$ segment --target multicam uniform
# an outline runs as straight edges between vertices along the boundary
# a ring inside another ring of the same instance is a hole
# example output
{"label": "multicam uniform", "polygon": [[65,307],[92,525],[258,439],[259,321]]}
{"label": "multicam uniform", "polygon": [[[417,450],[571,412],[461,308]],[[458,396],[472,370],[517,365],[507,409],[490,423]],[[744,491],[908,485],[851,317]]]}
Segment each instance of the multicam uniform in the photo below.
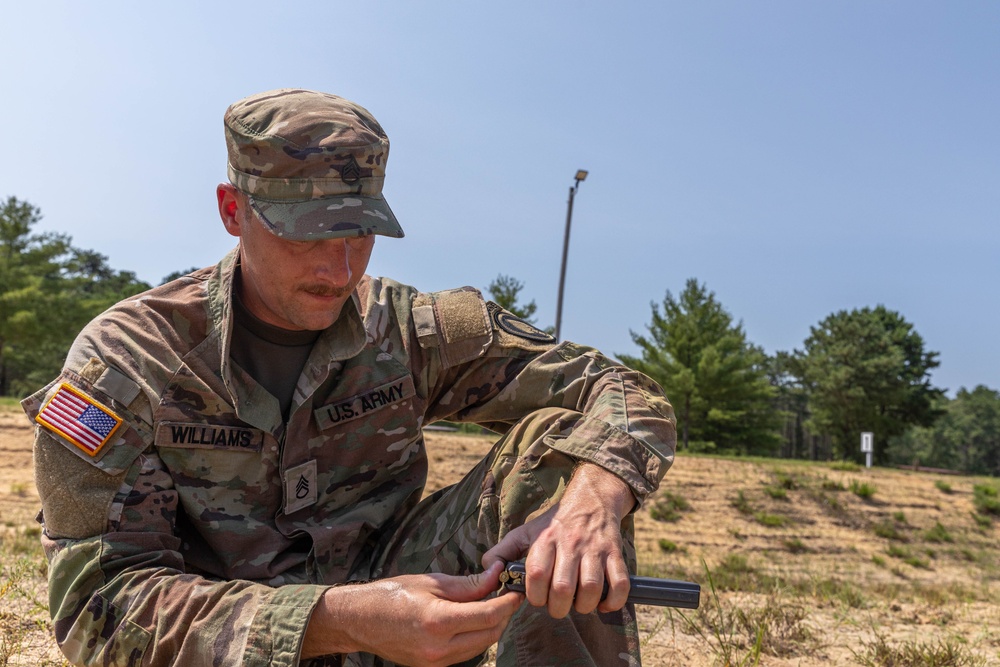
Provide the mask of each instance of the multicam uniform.
{"label": "multicam uniform", "polygon": [[[36,479],[44,507],[44,542],[50,562],[50,597],[57,641],[74,663],[148,665],[295,665],[311,612],[327,585],[407,572],[478,570],[481,554],[534,509],[561,491],[575,460],[590,460],[622,477],[640,501],[655,488],[672,461],[675,436],[671,409],[654,383],[586,348],[554,341],[468,289],[426,294],[389,280],[366,277],[336,323],[320,335],[300,376],[286,423],[275,398],[230,360],[232,285],[237,262],[233,252],[218,265],[124,301],[97,318],[77,337],[61,377],[23,402],[29,416],[40,415],[35,447]],[[421,428],[439,418],[477,422],[508,435],[457,489],[419,504],[428,468]],[[626,647],[613,663],[639,659],[629,608],[603,619]],[[525,604],[512,625],[528,636],[548,615]],[[580,657],[568,649],[564,660],[550,627],[542,633],[550,654],[538,664],[563,664]],[[522,647],[507,651],[504,637],[497,664],[515,664]],[[344,664],[373,664],[372,656],[344,656]]]}

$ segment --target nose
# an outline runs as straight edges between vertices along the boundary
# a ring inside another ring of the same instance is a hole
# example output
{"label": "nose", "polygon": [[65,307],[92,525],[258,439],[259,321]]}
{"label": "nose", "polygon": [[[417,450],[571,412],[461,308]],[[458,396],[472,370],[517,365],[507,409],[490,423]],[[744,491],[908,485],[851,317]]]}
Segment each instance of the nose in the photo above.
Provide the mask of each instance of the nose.
{"label": "nose", "polygon": [[352,277],[352,271],[350,261],[350,248],[345,239],[325,239],[318,242],[314,253],[317,261],[314,267],[315,276],[331,286],[341,287],[348,285]]}

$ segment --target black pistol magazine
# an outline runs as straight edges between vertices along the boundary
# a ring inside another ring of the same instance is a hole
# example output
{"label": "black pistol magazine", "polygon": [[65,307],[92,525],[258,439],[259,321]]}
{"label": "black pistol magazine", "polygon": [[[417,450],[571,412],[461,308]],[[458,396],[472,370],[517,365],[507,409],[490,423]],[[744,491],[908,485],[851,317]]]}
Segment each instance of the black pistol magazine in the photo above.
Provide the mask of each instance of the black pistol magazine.
{"label": "black pistol magazine", "polygon": [[[698,608],[700,601],[700,585],[692,582],[636,576],[632,575],[629,580],[631,585],[628,601],[638,604],[694,609]],[[524,562],[509,562],[500,576],[501,584],[508,590],[524,593],[526,576]],[[604,595],[608,592],[606,583]]]}

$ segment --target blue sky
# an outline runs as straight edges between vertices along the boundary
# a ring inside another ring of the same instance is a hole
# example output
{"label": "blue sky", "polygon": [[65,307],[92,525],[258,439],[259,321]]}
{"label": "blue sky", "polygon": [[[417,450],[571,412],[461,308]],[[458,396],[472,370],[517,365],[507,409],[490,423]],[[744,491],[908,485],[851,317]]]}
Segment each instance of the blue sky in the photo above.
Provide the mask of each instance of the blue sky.
{"label": "blue sky", "polygon": [[0,146],[0,197],[15,196],[42,208],[41,229],[70,233],[76,245],[108,254],[111,264],[154,284],[171,271],[212,264],[233,245],[215,212],[214,186],[226,177],[222,116],[231,101],[276,87],[306,87],[340,94],[368,107],[385,127],[392,143],[385,194],[408,235],[404,240],[379,239],[370,269],[430,291],[467,284],[483,289],[501,272],[524,282],[524,297],[537,301],[539,325],[554,323],[568,189],[578,168],[590,171],[575,200],[563,317],[563,336],[615,354],[636,354],[629,330],[642,331],[667,290],[677,295],[689,277],[704,283],[765,351],[800,349],[811,328],[832,312],[881,304],[900,312],[941,356],[932,382],[950,391],[983,384],[1000,389],[1000,232],[1000,2],[522,2],[79,3],[38,0],[6,7],[0,50]]}

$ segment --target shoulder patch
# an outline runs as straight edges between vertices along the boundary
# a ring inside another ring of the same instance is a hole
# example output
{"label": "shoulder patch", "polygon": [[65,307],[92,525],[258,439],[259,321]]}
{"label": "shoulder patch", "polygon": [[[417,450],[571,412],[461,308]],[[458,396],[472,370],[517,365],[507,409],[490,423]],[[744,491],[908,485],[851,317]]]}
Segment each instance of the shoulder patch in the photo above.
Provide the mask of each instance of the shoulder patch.
{"label": "shoulder patch", "polygon": [[470,287],[461,288],[419,295],[413,302],[412,311],[414,325],[420,346],[424,348],[438,348],[443,364],[448,367],[482,356],[492,339],[492,329],[485,301],[479,291]]}
{"label": "shoulder patch", "polygon": [[110,409],[64,382],[60,386],[35,417],[36,422],[67,440],[91,457],[95,457],[110,440],[121,424],[123,420]]}
{"label": "shoulder patch", "polygon": [[535,327],[526,321],[517,317],[494,302],[488,302],[487,307],[494,327],[508,334],[534,342],[547,343],[555,343],[555,337]]}
{"label": "shoulder patch", "polygon": [[133,402],[140,395],[140,388],[138,384],[113,367],[108,366],[94,383],[95,389],[102,391],[116,401],[134,410],[132,406]]}
{"label": "shoulder patch", "polygon": [[434,304],[441,327],[440,332],[443,336],[445,343],[455,343],[482,336],[487,335],[489,331],[484,318],[484,302],[482,296],[477,290],[467,289],[459,289],[439,293]]}

